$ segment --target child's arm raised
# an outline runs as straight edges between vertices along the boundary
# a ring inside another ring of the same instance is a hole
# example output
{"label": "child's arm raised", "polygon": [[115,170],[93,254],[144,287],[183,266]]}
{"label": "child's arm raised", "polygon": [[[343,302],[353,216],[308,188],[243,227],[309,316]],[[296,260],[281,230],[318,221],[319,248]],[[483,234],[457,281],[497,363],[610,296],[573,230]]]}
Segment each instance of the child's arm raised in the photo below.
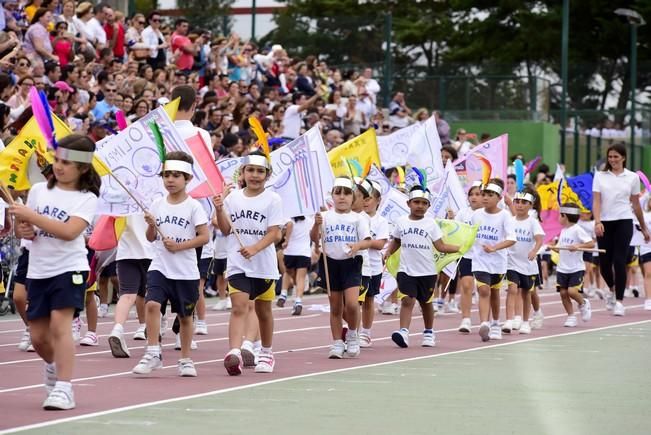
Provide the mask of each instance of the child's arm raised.
{"label": "child's arm raised", "polygon": [[219,194],[212,198],[215,206],[215,214],[213,218],[213,225],[217,226],[224,235],[227,236],[231,233],[231,222],[228,216],[224,207],[224,203],[225,195]]}
{"label": "child's arm raised", "polygon": [[60,221],[38,213],[25,205],[15,203],[14,205],[10,206],[9,210],[14,216],[22,221],[33,225],[61,240],[67,241],[71,241],[75,239],[85,230],[89,223],[80,217],[72,216],[66,221]]}

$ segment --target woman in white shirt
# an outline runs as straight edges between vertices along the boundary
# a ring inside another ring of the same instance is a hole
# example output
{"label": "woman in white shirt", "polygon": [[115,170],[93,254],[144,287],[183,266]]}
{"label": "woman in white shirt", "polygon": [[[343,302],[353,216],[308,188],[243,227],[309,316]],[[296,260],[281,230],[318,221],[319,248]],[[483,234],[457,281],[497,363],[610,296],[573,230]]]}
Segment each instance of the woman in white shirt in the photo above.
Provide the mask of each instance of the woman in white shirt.
{"label": "woman in white shirt", "polygon": [[600,255],[600,271],[611,292],[607,300],[607,308],[613,310],[613,315],[622,316],[626,313],[622,303],[626,284],[627,271],[626,266],[626,259],[633,233],[633,212],[639,223],[646,242],[650,241],[651,237],[647,228],[639,202],[640,186],[639,176],[625,168],[626,156],[626,147],[622,144],[614,144],[607,149],[607,161],[604,171],[598,171],[595,175],[593,183],[593,212],[595,223],[595,230],[599,247],[607,251]]}

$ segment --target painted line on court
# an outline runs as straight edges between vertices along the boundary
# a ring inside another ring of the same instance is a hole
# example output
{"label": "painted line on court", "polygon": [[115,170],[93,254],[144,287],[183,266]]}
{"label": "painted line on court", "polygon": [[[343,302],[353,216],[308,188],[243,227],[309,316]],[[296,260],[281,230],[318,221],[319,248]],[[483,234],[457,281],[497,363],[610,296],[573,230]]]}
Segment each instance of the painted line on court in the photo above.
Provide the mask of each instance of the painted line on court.
{"label": "painted line on court", "polygon": [[158,406],[185,400],[189,400],[211,396],[222,395],[228,393],[290,381],[298,380],[312,377],[345,372],[368,368],[380,367],[400,363],[439,358],[445,356],[461,354],[483,350],[510,346],[523,343],[528,343],[562,337],[578,335],[612,329],[649,323],[651,320],[639,321],[607,326],[540,337],[533,337],[527,339],[491,345],[484,345],[466,349],[431,355],[426,355],[376,363],[293,376],[255,383],[197,394],[132,405],[119,408],[74,416],[36,424],[22,426],[5,430],[0,433],[5,434],[14,433],[34,429],[91,418],[97,417],[154,406]]}

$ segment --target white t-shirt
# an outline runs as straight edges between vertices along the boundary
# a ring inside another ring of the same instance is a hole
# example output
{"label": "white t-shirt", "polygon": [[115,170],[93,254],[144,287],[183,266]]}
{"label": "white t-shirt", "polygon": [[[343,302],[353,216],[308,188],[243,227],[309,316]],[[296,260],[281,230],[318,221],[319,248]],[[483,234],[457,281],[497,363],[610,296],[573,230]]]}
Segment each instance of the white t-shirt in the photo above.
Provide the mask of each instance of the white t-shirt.
{"label": "white t-shirt", "polygon": [[292,230],[286,247],[283,251],[284,255],[293,256],[311,257],[311,248],[310,231],[314,223],[314,216],[310,215],[299,221],[292,221]]}
{"label": "white t-shirt", "polygon": [[217,228],[215,228],[214,247],[214,251],[213,255],[215,259],[226,259],[228,255],[228,237],[223,235],[223,233]]}
{"label": "white t-shirt", "polygon": [[506,249],[502,249],[492,253],[485,252],[483,248],[484,244],[493,245],[506,240],[516,241],[513,218],[509,211],[502,210],[494,214],[487,213],[484,209],[477,209],[473,215],[471,224],[475,225],[479,225],[477,235],[472,250],[472,272],[486,272],[492,274],[504,274],[507,269],[507,261],[508,253]]}
{"label": "white t-shirt", "polygon": [[601,196],[601,221],[612,221],[633,218],[630,196],[640,194],[640,180],[637,174],[625,168],[622,174],[616,175],[609,171],[605,172],[601,171],[597,171],[594,177],[592,189],[593,192],[599,192]]}
{"label": "white t-shirt", "polygon": [[[245,247],[257,243],[266,236],[269,227],[284,225],[285,221],[282,210],[282,203],[279,195],[273,191],[265,190],[257,196],[249,197],[245,195],[246,189],[233,191],[225,200],[225,209],[230,215],[232,231],[236,231]],[[237,239],[234,234],[229,234],[228,239],[228,248],[226,277],[243,273],[249,278],[272,279],[278,279],[280,275],[278,269],[276,251],[273,243],[248,260],[243,257],[239,252],[241,248]]]}
{"label": "white t-shirt", "polygon": [[[651,253],[651,243],[642,242],[644,243],[640,245],[640,255],[644,255],[650,253]],[[651,228],[651,212],[647,211],[643,211],[645,212],[643,213],[645,222],[648,228]]]}
{"label": "white t-shirt", "polygon": [[[370,277],[372,274],[369,256],[369,250],[361,250],[360,253],[362,257],[363,261],[362,266],[362,276],[366,277]],[[363,211],[358,214],[365,220],[367,225],[369,229],[369,235],[370,233],[371,219],[366,212]]]}
{"label": "white t-shirt", "polygon": [[202,247],[200,259],[210,259],[214,257],[215,244],[213,239],[214,237],[214,228],[211,217],[213,216],[214,212],[214,205],[211,200],[204,198],[198,199],[208,219],[207,223],[210,237],[208,242]]}
{"label": "white t-shirt", "polygon": [[[455,217],[455,220],[472,226],[472,217],[475,212],[472,208],[468,206],[458,211]],[[463,256],[463,258],[472,259],[472,249],[469,249]]]}
{"label": "white t-shirt", "polygon": [[[196,200],[188,196],[184,201],[178,204],[170,204],[166,197],[155,200],[150,207],[150,212],[156,219],[157,224],[164,237],[170,238],[178,242],[183,242],[194,239],[197,233],[196,227],[207,224],[207,217],[200,203]],[[161,272],[167,279],[188,280],[196,280],[200,278],[197,262],[196,249],[188,249],[172,253],[165,248],[162,240],[158,234],[154,243],[155,251],[149,270]]]}
{"label": "white t-shirt", "polygon": [[5,217],[5,210],[7,206],[6,202],[0,198],[0,229],[4,229]]}
{"label": "white t-shirt", "polygon": [[106,45],[107,41],[107,37],[104,29],[101,23],[97,19],[93,17],[89,21],[85,23],[85,27],[89,41],[95,45],[99,44]]}
{"label": "white t-shirt", "polygon": [[[64,241],[36,227],[36,237],[29,248],[30,254],[27,277],[31,279],[43,279],[57,276],[65,272],[90,270],[87,258],[87,252],[83,230],[73,241]],[[52,219],[65,222],[72,217],[82,218],[88,224],[92,223],[97,206],[98,198],[91,192],[70,191],[61,189],[56,186],[49,190],[46,183],[39,183],[32,186],[26,205],[41,215],[45,215]]]}
{"label": "white t-shirt", "polygon": [[[585,265],[583,259],[583,252],[580,251],[572,252],[568,250],[559,250],[560,256],[557,268],[557,272],[566,273],[571,273],[585,270]],[[575,224],[563,229],[560,234],[558,244],[560,246],[566,246],[585,243],[592,241],[591,236],[584,231],[581,227]]]}
{"label": "white t-shirt", "polygon": [[152,259],[154,247],[151,242],[148,241],[146,237],[147,224],[144,219],[144,215],[131,215],[126,217],[126,226],[124,231],[118,242],[117,253],[116,260],[131,259]]}
{"label": "white t-shirt", "polygon": [[[388,240],[390,236],[390,230],[388,221],[378,213],[370,218],[370,232],[372,240]],[[383,250],[368,249],[371,273],[371,276],[380,275],[383,271],[382,255]]]}
{"label": "white t-shirt", "polygon": [[410,276],[416,277],[421,276],[429,276],[437,274],[434,256],[433,243],[442,238],[443,234],[437,223],[433,218],[427,217],[417,220],[413,220],[408,216],[401,216],[397,221],[392,235],[396,239],[400,239],[400,261],[399,272],[403,272]]}
{"label": "white t-shirt", "polygon": [[[324,249],[327,257],[337,260],[341,260],[350,258],[349,251],[347,245],[356,243],[360,241],[371,237],[368,220],[363,218],[359,213],[352,212],[344,213],[339,213],[334,210],[329,210],[323,214],[323,224],[325,229],[324,240]],[[361,256],[361,251],[357,253]]]}
{"label": "white t-shirt", "polygon": [[513,270],[524,275],[536,275],[539,273],[537,260],[529,261],[527,256],[535,246],[535,236],[544,236],[545,233],[538,220],[532,217],[529,217],[523,220],[513,219],[514,223],[514,229],[516,236],[516,243],[508,249],[508,261],[507,270]]}
{"label": "white t-shirt", "polygon": [[214,159],[214,152],[211,145],[212,143],[210,135],[207,131],[201,128],[194,126],[191,121],[185,120],[178,120],[174,121],[174,125],[179,133],[179,134],[183,140],[186,140],[199,134],[200,134],[208,150]]}
{"label": "white t-shirt", "polygon": [[298,110],[300,106],[293,104],[286,108],[282,123],[284,128],[281,136],[284,137],[294,139],[300,136],[301,125],[302,123],[301,114]]}

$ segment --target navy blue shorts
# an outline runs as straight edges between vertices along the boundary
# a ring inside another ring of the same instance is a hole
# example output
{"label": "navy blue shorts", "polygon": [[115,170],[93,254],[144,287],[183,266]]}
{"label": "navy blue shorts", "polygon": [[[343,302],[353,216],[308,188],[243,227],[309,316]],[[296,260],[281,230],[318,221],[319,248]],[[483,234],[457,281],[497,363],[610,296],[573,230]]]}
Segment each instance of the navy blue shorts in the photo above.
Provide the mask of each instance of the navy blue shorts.
{"label": "navy blue shorts", "polygon": [[432,301],[437,277],[436,275],[421,276],[415,277],[410,276],[403,272],[398,272],[396,279],[400,293],[416,299],[421,303],[428,303]]}
{"label": "navy blue shorts", "polygon": [[640,256],[640,264],[643,264],[651,261],[651,253],[647,253]]}
{"label": "navy blue shorts", "polygon": [[492,289],[500,289],[504,276],[504,274],[493,274],[486,272],[478,271],[473,273],[474,279],[475,277],[476,284],[478,288],[483,285],[487,285]]}
{"label": "navy blue shorts", "polygon": [[147,275],[151,260],[147,259],[125,259],[116,261],[117,265],[116,268],[119,284],[119,292],[120,296],[126,294],[135,294],[139,296],[145,297],[147,285]]}
{"label": "navy blue shorts", "polygon": [[84,309],[84,298],[86,290],[86,283],[88,276],[88,271],[78,272],[67,272],[50,278],[40,279],[28,279],[26,284],[28,304],[27,311],[27,320],[34,320],[51,316],[51,311],[60,309],[73,308],[80,311]]}
{"label": "navy blue shorts", "polygon": [[112,277],[117,276],[117,261],[114,261],[105,266],[100,274],[100,277],[104,278],[108,278]]}
{"label": "navy blue shorts", "polygon": [[311,265],[311,258],[302,256],[284,255],[283,259],[284,263],[286,269],[298,269],[303,268],[308,269]]}
{"label": "navy blue shorts", "polygon": [[517,288],[529,291],[534,288],[536,280],[537,275],[528,275],[522,274],[513,270],[507,270],[506,278],[509,283],[516,284]]}
{"label": "navy blue shorts", "polygon": [[[363,259],[362,256],[355,256],[357,257],[340,260],[336,260],[328,257],[327,261],[329,276],[330,290],[340,292],[350,288],[359,288],[362,282],[362,276],[361,272]],[[323,286],[327,283],[325,276],[325,269],[323,261],[323,255],[319,260],[319,275]]]}
{"label": "navy blue shorts", "polygon": [[382,279],[382,274],[378,274],[378,275],[371,276],[368,286],[368,289],[366,293],[366,298],[371,298],[379,294],[380,292],[381,283]]}
{"label": "navy blue shorts", "polygon": [[227,266],[227,259],[225,258],[221,259],[215,258],[213,258],[212,263],[212,270],[209,272],[217,276],[222,275],[225,273]]}
{"label": "navy blue shorts", "polygon": [[468,258],[464,258],[462,257],[458,265],[458,273],[461,278],[468,276],[473,276],[472,269],[472,260]]}
{"label": "navy blue shorts", "polygon": [[160,303],[164,308],[169,300],[172,312],[177,314],[180,317],[187,317],[192,315],[199,297],[199,293],[198,288],[199,284],[199,280],[174,280],[166,278],[160,271],[148,271],[147,280],[147,288],[146,301],[152,301]]}
{"label": "navy blue shorts", "polygon": [[29,249],[23,248],[21,254],[18,259],[17,263],[16,274],[15,272],[14,282],[20,284],[25,285],[27,281],[27,275],[29,259]]}
{"label": "navy blue shorts", "polygon": [[204,258],[198,260],[198,268],[201,280],[202,279],[207,279],[209,273],[209,269],[212,258]]}
{"label": "navy blue shorts", "polygon": [[584,271],[576,271],[578,272],[568,273],[557,272],[557,282],[556,286],[558,291],[562,289],[578,288],[582,292],[584,274]]}

